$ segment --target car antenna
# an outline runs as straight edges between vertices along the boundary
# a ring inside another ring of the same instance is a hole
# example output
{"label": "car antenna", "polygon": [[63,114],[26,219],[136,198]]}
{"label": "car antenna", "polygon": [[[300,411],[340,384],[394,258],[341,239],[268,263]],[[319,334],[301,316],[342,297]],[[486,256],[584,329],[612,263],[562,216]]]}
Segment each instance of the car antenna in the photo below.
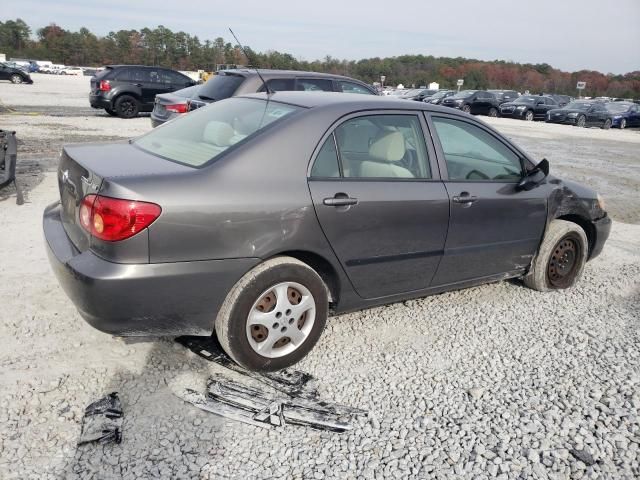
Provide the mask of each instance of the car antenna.
{"label": "car antenna", "polygon": [[[264,79],[260,73],[259,68],[255,67],[256,72],[262,82],[266,92],[268,96],[269,95],[273,93],[269,88],[267,84]],[[244,47],[239,40],[231,28],[228,29],[242,50],[247,60],[250,60],[245,48]]]}

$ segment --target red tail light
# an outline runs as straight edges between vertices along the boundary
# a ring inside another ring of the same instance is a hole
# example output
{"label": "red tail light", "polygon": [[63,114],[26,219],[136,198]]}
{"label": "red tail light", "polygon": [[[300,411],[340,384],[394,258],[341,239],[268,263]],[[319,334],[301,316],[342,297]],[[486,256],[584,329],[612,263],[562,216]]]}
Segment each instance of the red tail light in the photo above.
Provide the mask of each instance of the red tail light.
{"label": "red tail light", "polygon": [[171,112],[180,113],[187,113],[188,109],[188,107],[186,103],[182,103],[178,104],[175,104],[165,105],[166,110]]}
{"label": "red tail light", "polygon": [[98,195],[87,195],[82,201],[79,214],[80,223],[91,235],[106,241],[121,241],[134,235],[150,225],[157,219],[161,212],[161,207],[153,203],[112,198]]}
{"label": "red tail light", "polygon": [[101,80],[99,84],[99,90],[102,91],[107,92],[111,90],[110,80]]}

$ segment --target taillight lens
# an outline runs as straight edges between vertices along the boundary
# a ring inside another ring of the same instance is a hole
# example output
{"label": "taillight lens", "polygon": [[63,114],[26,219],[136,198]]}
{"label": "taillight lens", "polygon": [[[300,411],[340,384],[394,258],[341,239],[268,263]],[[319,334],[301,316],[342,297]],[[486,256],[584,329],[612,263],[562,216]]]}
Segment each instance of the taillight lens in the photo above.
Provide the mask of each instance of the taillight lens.
{"label": "taillight lens", "polygon": [[87,195],[81,202],[79,214],[79,220],[82,227],[95,237],[106,241],[120,241],[131,237],[150,225],[157,219],[161,212],[161,207],[154,203],[120,199],[96,195]]}
{"label": "taillight lens", "polygon": [[102,91],[107,92],[111,90],[110,80],[101,80],[99,84],[99,90]]}
{"label": "taillight lens", "polygon": [[180,113],[187,113],[188,109],[188,107],[186,103],[182,103],[178,104],[173,104],[165,105],[166,110],[171,112]]}

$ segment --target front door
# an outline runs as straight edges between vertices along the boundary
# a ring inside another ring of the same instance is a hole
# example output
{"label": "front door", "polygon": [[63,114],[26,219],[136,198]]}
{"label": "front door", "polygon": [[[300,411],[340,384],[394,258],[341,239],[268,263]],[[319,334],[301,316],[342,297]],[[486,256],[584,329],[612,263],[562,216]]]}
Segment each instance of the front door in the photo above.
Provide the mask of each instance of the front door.
{"label": "front door", "polygon": [[9,67],[5,66],[4,64],[0,64],[0,80],[9,80],[11,76],[11,73]]}
{"label": "front door", "polygon": [[540,186],[528,192],[516,190],[516,185],[523,175],[523,161],[513,149],[478,122],[446,116],[435,115],[430,118],[435,130],[434,138],[441,161],[441,169],[448,171],[445,183],[450,199],[451,215],[445,250],[433,282],[434,286],[447,284],[523,270],[528,266],[540,242],[546,222],[546,189]]}
{"label": "front door", "polygon": [[444,246],[449,216],[449,202],[445,188],[438,175],[432,145],[427,149],[423,134],[424,120],[419,114],[392,114],[388,113],[355,116],[343,122],[325,139],[314,160],[309,179],[309,186],[318,219],[327,239],[358,294],[365,298],[375,298],[428,288],[441,257]]}
{"label": "front door", "polygon": [[586,124],[588,125],[599,126],[603,125],[605,121],[608,117],[606,109],[603,104],[593,104],[589,109],[586,114]]}

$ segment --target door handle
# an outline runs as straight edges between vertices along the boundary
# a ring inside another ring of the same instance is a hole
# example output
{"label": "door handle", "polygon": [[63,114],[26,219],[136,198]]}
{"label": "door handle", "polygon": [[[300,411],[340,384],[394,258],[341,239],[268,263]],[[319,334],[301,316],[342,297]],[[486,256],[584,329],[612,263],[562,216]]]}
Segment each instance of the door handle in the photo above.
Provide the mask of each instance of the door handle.
{"label": "door handle", "polygon": [[343,193],[338,193],[333,197],[323,199],[323,204],[329,206],[333,206],[335,207],[357,205],[359,199],[350,197]]}
{"label": "door handle", "polygon": [[133,85],[137,87],[142,87],[142,84],[141,83],[137,83]]}
{"label": "door handle", "polygon": [[462,192],[459,196],[455,196],[452,198],[453,202],[463,204],[471,204],[479,199],[477,198],[479,197],[469,195],[468,192]]}

